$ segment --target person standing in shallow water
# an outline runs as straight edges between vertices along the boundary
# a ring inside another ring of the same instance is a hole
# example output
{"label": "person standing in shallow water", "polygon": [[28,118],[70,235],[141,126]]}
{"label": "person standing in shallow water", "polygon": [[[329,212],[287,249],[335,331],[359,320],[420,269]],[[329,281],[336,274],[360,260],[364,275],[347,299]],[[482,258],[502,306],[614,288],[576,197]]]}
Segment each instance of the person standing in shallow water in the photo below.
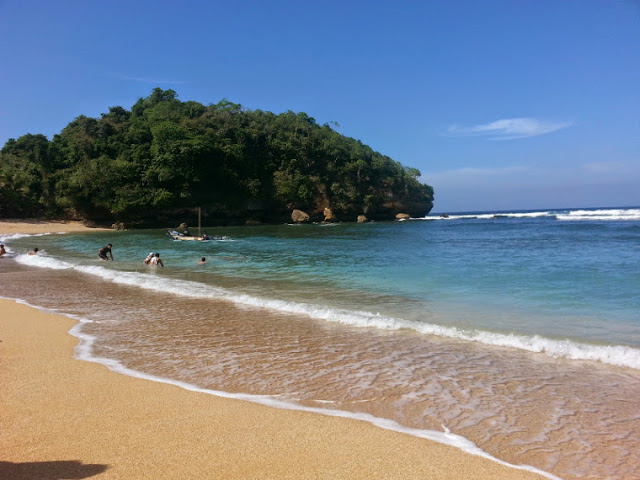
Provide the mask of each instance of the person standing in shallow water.
{"label": "person standing in shallow water", "polygon": [[160,257],[160,254],[159,253],[155,253],[155,254],[151,259],[149,263],[149,264],[153,266],[157,266],[159,265],[163,267],[164,267],[164,265],[162,261],[159,257]]}
{"label": "person standing in shallow water", "polygon": [[99,253],[99,257],[103,260],[107,261],[110,259],[107,257],[107,253],[110,257],[113,262],[112,248],[112,244],[109,243],[108,245],[100,249],[98,253]]}

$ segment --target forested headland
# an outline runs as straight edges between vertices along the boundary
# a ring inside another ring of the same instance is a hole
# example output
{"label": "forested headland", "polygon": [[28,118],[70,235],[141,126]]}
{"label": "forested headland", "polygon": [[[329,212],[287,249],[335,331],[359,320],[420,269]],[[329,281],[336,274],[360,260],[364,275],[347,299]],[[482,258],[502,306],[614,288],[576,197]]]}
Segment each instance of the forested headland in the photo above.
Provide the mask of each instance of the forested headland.
{"label": "forested headland", "polygon": [[250,221],[269,223],[287,221],[293,209],[304,210],[315,220],[324,220],[323,209],[330,208],[338,221],[355,221],[359,214],[371,220],[387,220],[401,212],[416,216],[425,216],[433,206],[433,187],[420,183],[418,169],[406,167],[355,139],[339,134],[328,124],[320,125],[308,114],[289,111],[279,114],[258,110],[249,110],[226,100],[206,106],[194,101],[180,102],[175,91],[155,88],[149,97],[139,99],[130,110],[117,106],[97,118],[78,116],[50,140],[42,134],[27,134],[7,141],[0,152],[0,217],[43,217],[63,219],[80,219],[100,225],[122,222],[129,226],[170,226],[192,214],[200,206],[205,224],[243,224]]}

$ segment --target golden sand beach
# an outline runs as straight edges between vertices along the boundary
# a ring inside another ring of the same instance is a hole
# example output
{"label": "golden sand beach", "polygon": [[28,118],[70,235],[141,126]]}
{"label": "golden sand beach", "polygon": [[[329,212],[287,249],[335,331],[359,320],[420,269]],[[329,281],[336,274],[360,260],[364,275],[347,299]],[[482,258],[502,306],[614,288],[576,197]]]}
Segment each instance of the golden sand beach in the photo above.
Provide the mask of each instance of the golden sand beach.
{"label": "golden sand beach", "polygon": [[102,228],[92,228],[85,226],[82,222],[76,221],[60,221],[33,219],[4,219],[0,218],[0,235],[7,235],[19,233],[28,234],[51,233],[70,233],[75,232],[109,230]]}
{"label": "golden sand beach", "polygon": [[[449,446],[376,427],[366,422],[311,413],[273,408],[248,402],[189,391],[176,386],[135,378],[112,372],[103,365],[74,359],[73,354],[77,339],[68,333],[76,322],[68,317],[50,314],[6,299],[0,301],[0,480],[90,478],[119,479],[496,479],[533,479],[542,477],[527,471],[513,469]],[[70,231],[70,224],[34,223],[35,231],[27,229],[29,224],[0,222],[0,234]],[[74,231],[87,229],[81,225],[73,224]]]}

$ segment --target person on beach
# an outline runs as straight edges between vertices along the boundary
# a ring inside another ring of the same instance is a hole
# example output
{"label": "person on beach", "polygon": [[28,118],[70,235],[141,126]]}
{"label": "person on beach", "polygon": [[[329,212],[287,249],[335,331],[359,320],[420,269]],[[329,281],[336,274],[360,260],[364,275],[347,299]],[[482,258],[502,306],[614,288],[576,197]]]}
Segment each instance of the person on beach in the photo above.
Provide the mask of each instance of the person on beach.
{"label": "person on beach", "polygon": [[150,252],[146,258],[143,262],[148,265],[149,265],[151,261],[154,256],[154,252]]}
{"label": "person on beach", "polygon": [[39,251],[39,248],[35,247],[37,248],[34,248],[30,253],[29,251],[29,255],[37,255]]}
{"label": "person on beach", "polygon": [[108,254],[113,262],[112,248],[112,244],[109,243],[108,245],[104,247],[99,250],[99,256],[102,260],[106,261],[110,260],[109,259],[107,255]]}
{"label": "person on beach", "polygon": [[156,266],[160,265],[160,266],[164,267],[162,260],[158,257],[160,257],[160,254],[159,253],[155,253],[155,254],[151,259],[149,263],[152,266]]}
{"label": "person on beach", "polygon": [[199,263],[198,264],[198,265],[202,265],[206,263],[206,258],[204,257],[202,257]]}
{"label": "person on beach", "polygon": [[5,249],[5,245],[4,244],[0,244],[0,256],[2,256],[6,254],[7,253]]}

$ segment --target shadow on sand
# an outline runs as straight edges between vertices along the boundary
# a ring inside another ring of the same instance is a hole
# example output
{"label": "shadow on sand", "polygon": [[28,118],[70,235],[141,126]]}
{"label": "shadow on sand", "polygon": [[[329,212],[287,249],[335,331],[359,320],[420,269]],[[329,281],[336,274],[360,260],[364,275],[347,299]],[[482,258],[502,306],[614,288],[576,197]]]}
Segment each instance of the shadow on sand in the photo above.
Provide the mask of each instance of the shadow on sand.
{"label": "shadow on sand", "polygon": [[107,470],[109,466],[98,464],[84,464],[80,461],[75,460],[71,461],[54,461],[34,462],[16,463],[0,461],[0,479],[23,480],[50,480],[73,479],[82,479],[91,477]]}

